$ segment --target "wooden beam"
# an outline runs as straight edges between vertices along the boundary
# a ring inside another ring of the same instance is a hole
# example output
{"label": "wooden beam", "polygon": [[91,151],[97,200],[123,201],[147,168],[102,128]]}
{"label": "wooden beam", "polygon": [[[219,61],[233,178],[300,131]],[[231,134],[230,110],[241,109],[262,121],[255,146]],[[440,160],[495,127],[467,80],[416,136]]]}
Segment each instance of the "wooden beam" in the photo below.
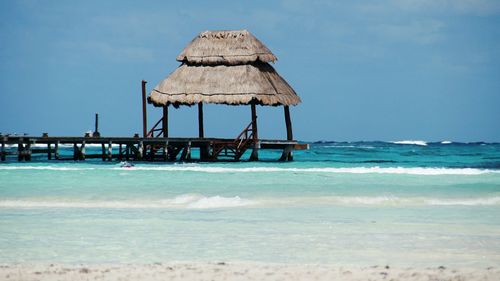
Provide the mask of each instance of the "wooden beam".
{"label": "wooden beam", "polygon": [[162,117],[163,122],[162,126],[163,130],[163,137],[168,138],[169,134],[168,125],[168,105],[164,106],[163,107],[163,119]]}
{"label": "wooden beam", "polygon": [[204,132],[203,115],[203,103],[201,102],[199,103],[198,104],[198,116],[199,134],[199,138],[204,138]]}
{"label": "wooden beam", "polygon": [[142,81],[142,104],[143,122],[143,137],[147,137],[148,130],[147,127],[147,121],[146,102],[146,85],[147,81],[143,80]]}
{"label": "wooden beam", "polygon": [[287,134],[287,140],[293,140],[292,124],[291,121],[290,115],[289,106],[284,106],[284,111],[285,119]]}
{"label": "wooden beam", "polygon": [[257,118],[256,110],[256,106],[255,102],[252,102],[251,105],[252,124],[253,144],[253,149],[250,157],[250,161],[257,161],[258,159],[258,152],[259,148],[258,137]]}

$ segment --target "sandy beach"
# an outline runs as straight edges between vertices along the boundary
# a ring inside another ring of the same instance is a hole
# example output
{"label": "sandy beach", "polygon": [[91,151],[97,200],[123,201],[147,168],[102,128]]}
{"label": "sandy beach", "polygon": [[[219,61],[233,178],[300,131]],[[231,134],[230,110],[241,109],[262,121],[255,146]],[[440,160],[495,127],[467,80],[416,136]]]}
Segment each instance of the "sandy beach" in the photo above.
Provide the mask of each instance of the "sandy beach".
{"label": "sandy beach", "polygon": [[230,263],[221,262],[217,263],[169,263],[163,264],[159,263],[142,265],[134,264],[106,265],[76,265],[54,264],[4,264],[0,266],[0,280],[21,280],[25,281],[44,280],[50,281],[61,280],[347,280],[478,280],[491,281],[500,279],[500,269],[491,267],[482,269],[454,269],[441,266],[430,268],[394,268],[390,266],[352,267],[345,267],[330,265],[290,265],[255,263]]}

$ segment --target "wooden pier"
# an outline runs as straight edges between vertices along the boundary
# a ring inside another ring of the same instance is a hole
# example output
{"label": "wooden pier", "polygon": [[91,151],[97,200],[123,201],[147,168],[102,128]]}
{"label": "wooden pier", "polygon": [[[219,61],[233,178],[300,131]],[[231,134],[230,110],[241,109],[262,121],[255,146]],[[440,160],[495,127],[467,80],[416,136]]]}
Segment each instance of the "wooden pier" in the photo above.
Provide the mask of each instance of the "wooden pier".
{"label": "wooden pier", "polygon": [[[179,138],[123,137],[61,137],[5,136],[0,136],[0,160],[5,161],[10,158],[20,161],[31,161],[36,156],[46,157],[47,160],[62,160],[81,161],[87,159],[101,159],[105,161],[180,161],[190,162],[203,161],[209,162],[214,161],[240,161],[244,153],[248,150],[252,150],[252,155],[258,154],[258,150],[270,149],[283,151],[279,161],[289,161],[293,160],[292,150],[308,149],[308,144],[301,144],[296,141],[280,140],[258,140],[255,144],[252,138],[221,139],[217,138]],[[191,153],[192,147],[200,150],[199,156]],[[65,153],[61,153],[63,145]]]}
{"label": "wooden pier", "polygon": [[[293,150],[308,149],[308,145],[298,143],[293,137],[290,107],[299,104],[301,100],[295,91],[276,71],[269,63],[277,61],[276,56],[252,34],[246,30],[203,31],[187,46],[177,58],[181,64],[176,70],[163,80],[147,95],[145,79],[141,83],[143,128],[142,137],[137,134],[132,137],[102,137],[98,129],[99,118],[97,112],[95,118],[95,130],[82,137],[54,137],[44,134],[40,137],[30,136],[4,135],[0,134],[0,161],[15,158],[19,161],[29,161],[46,157],[50,160],[67,160],[80,161],[96,157],[105,161],[121,160],[144,161],[259,161],[259,150],[281,150],[279,161],[293,161]],[[203,104],[214,104],[250,106],[251,121],[235,139],[205,138],[203,114]],[[283,106],[286,129],[286,140],[268,140],[259,138],[257,122],[257,106]],[[182,106],[198,106],[198,138],[174,138],[169,135],[169,107],[178,108]],[[147,119],[147,102],[163,110],[163,116],[149,129]],[[192,153],[193,148],[200,153]]]}

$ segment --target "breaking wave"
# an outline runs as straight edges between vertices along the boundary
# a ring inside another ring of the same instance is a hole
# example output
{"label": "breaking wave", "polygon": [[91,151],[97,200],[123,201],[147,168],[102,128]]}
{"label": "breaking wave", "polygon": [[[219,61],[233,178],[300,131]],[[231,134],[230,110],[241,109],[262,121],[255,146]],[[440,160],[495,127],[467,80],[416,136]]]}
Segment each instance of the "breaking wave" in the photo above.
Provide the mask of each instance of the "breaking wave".
{"label": "breaking wave", "polygon": [[275,167],[230,167],[199,165],[170,165],[158,166],[143,165],[130,168],[112,167],[80,167],[46,166],[0,166],[0,170],[44,170],[67,171],[98,170],[140,171],[167,171],[190,172],[215,173],[265,173],[280,172],[303,173],[336,173],[359,174],[396,174],[419,175],[479,175],[493,173],[495,174],[500,173],[500,170],[492,169],[464,168],[420,167],[381,167],[377,166],[371,167],[313,167],[309,168]]}
{"label": "breaking wave", "polygon": [[396,141],[390,142],[394,144],[410,145],[414,145],[427,146],[427,142],[420,140],[404,140],[400,141]]}
{"label": "breaking wave", "polygon": [[487,206],[500,205],[500,197],[460,198],[405,197],[391,196],[329,196],[307,197],[288,197],[260,198],[256,200],[245,199],[238,196],[231,197],[215,196],[204,196],[192,194],[186,194],[169,199],[146,201],[148,200],[136,201],[87,201],[53,200],[49,201],[33,200],[0,200],[0,208],[23,209],[38,209],[42,208],[63,209],[73,208],[74,209],[200,209],[217,209],[247,207],[271,207],[282,206],[325,205],[354,206],[404,207],[411,206],[432,206],[436,207],[457,206]]}
{"label": "breaking wave", "polygon": [[[478,175],[490,173],[500,173],[500,170],[494,170],[470,168],[433,168],[411,167],[369,167],[335,168],[331,167],[311,168],[292,168],[270,167],[256,167],[236,168],[209,166],[184,166],[178,165],[174,166],[152,166],[154,167],[142,166],[131,168],[126,171],[143,170],[174,171],[186,171],[212,173],[249,173],[258,172],[262,173],[269,172],[288,172],[311,173],[339,173],[362,174],[398,174],[421,175]],[[121,168],[113,168],[117,170]]]}
{"label": "breaking wave", "polygon": [[72,167],[52,166],[0,166],[0,170],[44,170],[65,171],[75,171],[90,170],[94,170],[97,168],[89,167]]}
{"label": "breaking wave", "polygon": [[326,201],[343,205],[366,205],[389,206],[475,206],[496,205],[500,205],[500,197],[467,198],[439,198],[417,197],[408,197],[386,196],[372,196],[374,197],[356,196],[351,197],[349,196],[335,196],[326,199]]}
{"label": "breaking wave", "polygon": [[190,194],[186,194],[169,199],[146,201],[75,201],[65,200],[59,201],[53,200],[49,201],[31,200],[0,200],[0,208],[24,208],[28,209],[37,208],[68,208],[91,209],[204,209],[227,208],[243,207],[257,204],[258,202],[241,198],[239,196],[229,197],[215,196],[207,197],[199,195]]}

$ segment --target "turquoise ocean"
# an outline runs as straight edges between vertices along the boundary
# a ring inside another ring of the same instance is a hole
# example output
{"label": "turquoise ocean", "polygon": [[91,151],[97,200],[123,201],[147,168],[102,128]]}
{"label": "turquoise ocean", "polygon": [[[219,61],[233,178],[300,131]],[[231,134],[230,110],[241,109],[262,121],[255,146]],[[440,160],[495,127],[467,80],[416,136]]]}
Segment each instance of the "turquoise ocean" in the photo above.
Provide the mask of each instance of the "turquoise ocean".
{"label": "turquoise ocean", "polygon": [[[500,143],[472,143],[404,141],[400,142],[312,142],[308,151],[295,151],[293,163],[270,161],[230,163],[136,163],[134,168],[121,168],[119,163],[96,160],[59,162],[42,159],[31,162],[18,162],[13,159],[0,164],[0,263],[140,263],[167,262],[264,262],[297,264],[374,265],[481,267],[500,265]],[[262,159],[278,159],[279,151],[260,152]]]}

